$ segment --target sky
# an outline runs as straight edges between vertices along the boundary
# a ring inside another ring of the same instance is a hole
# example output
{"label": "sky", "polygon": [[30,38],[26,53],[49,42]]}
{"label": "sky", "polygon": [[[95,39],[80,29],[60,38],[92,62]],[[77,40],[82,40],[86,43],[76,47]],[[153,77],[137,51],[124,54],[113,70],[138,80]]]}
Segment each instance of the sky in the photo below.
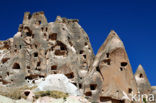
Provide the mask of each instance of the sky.
{"label": "sky", "polygon": [[0,3],[0,40],[4,40],[14,36],[13,35],[18,31],[19,24],[21,24],[23,19],[24,12],[28,11],[32,13],[39,11],[44,11],[47,18],[48,22],[53,22],[56,18],[56,16],[60,16],[64,17],[69,18],[79,19],[79,23],[82,27],[87,33],[88,35],[95,54],[96,54],[99,48],[103,43],[111,30],[115,30],[123,42],[127,51],[134,74],[139,64],[142,64],[146,72],[148,78],[151,84],[156,86],[156,71],[155,67],[156,59],[156,29],[156,0],[1,0]]}

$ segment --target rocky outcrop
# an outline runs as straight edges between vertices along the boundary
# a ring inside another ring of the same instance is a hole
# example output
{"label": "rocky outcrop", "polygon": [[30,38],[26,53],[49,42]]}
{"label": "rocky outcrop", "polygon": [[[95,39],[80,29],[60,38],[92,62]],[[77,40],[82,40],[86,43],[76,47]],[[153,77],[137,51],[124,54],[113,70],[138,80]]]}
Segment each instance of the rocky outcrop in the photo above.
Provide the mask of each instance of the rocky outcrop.
{"label": "rocky outcrop", "polygon": [[9,39],[6,41],[1,41],[0,44],[0,82],[2,86],[9,87],[17,87],[23,85],[30,85],[33,83],[35,84],[36,80],[43,78],[50,74],[56,74],[60,73],[64,74],[75,84],[81,84],[81,80],[86,74],[89,68],[93,61],[94,57],[93,51],[87,35],[78,23],[79,20],[62,18],[58,16],[55,22],[48,23],[45,17],[43,12],[38,12],[31,15],[29,12],[26,12],[24,16],[23,24],[20,25],[18,31],[13,38]]}
{"label": "rocky outcrop", "polygon": [[135,78],[137,83],[137,86],[141,94],[147,94],[152,92],[151,86],[149,82],[145,72],[142,66],[143,65],[139,65],[137,70],[135,74]]}
{"label": "rocky outcrop", "polygon": [[14,100],[7,97],[3,96],[0,95],[0,103],[32,103],[23,99],[19,100]]}
{"label": "rocky outcrop", "polygon": [[57,99],[46,97],[39,98],[36,102],[33,103],[92,103],[90,102],[86,99],[82,97],[77,97],[71,96],[69,97],[68,97],[64,99],[65,98]]}
{"label": "rocky outcrop", "polygon": [[156,86],[152,86],[151,89],[152,89],[152,93],[156,96]]}
{"label": "rocky outcrop", "polygon": [[[132,93],[137,93],[139,87],[139,91],[145,92],[151,90],[151,87],[144,72],[142,67],[140,65],[137,71],[134,78],[131,66],[123,43],[116,33],[112,30],[108,36],[104,43],[100,48],[95,57],[88,36],[78,23],[78,19],[69,19],[58,16],[54,22],[48,22],[43,12],[36,12],[31,15],[28,11],[24,15],[23,23],[19,25],[18,31],[13,38],[11,38],[5,41],[0,41],[0,95],[12,98],[14,102],[15,100],[23,98],[31,102],[44,103],[46,102],[53,103],[57,102],[62,103],[89,103],[84,97],[88,99],[89,101],[97,103],[129,103],[133,101],[123,98],[126,94],[130,99]],[[56,96],[57,95],[61,98],[51,98],[51,96]],[[39,95],[34,93],[39,92]],[[73,95],[76,99],[73,100]],[[58,95],[61,92],[61,96]],[[70,95],[67,98],[66,95]],[[139,74],[142,73],[142,76]],[[63,99],[66,98],[66,101]]]}
{"label": "rocky outcrop", "polygon": [[[90,95],[90,99],[99,99],[99,102],[107,102],[105,101],[120,102],[118,103],[124,102],[123,97],[125,92],[129,97],[131,93],[137,93],[137,88],[135,79],[133,75],[132,71],[127,54],[125,50],[124,46],[122,42],[118,36],[114,31],[111,31],[103,45],[100,48],[95,58],[91,69],[90,70],[89,78],[93,78],[90,80],[94,80],[95,79],[94,83],[97,84],[97,87],[100,88],[100,92],[98,91],[92,91],[90,88],[90,91],[92,95]],[[94,78],[98,78],[99,74],[101,77],[99,81],[98,81]],[[92,77],[96,72],[98,72],[98,76]],[[100,82],[98,83],[95,82]]]}
{"label": "rocky outcrop", "polygon": [[[71,96],[70,97],[57,99],[49,97],[42,97],[38,99],[35,101],[33,102],[36,103],[92,103],[90,102],[84,98],[83,97],[79,97]],[[7,97],[3,96],[0,95],[0,103],[33,103],[27,100],[22,99],[18,100],[14,100]]]}

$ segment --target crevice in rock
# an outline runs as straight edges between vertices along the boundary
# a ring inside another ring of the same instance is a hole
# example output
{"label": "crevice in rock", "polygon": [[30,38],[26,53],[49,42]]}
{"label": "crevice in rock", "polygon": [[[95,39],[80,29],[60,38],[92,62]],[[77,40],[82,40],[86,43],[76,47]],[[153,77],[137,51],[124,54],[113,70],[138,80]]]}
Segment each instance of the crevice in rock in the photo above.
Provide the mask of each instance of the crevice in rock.
{"label": "crevice in rock", "polygon": [[11,68],[16,69],[21,69],[19,63],[14,63],[13,67]]}
{"label": "crevice in rock", "polygon": [[132,89],[130,88],[128,88],[128,93],[132,93]]}
{"label": "crevice in rock", "polygon": [[128,63],[126,62],[121,62],[121,66],[127,66]]}
{"label": "crevice in rock", "polygon": [[73,72],[65,74],[65,77],[66,75],[68,79],[73,79],[74,77],[74,73]]}
{"label": "crevice in rock", "polygon": [[90,84],[90,89],[92,90],[96,90],[97,84]]}
{"label": "crevice in rock", "polygon": [[52,67],[51,65],[51,70],[57,70],[57,65],[53,65]]}
{"label": "crevice in rock", "polygon": [[89,91],[85,93],[85,96],[92,96],[92,93],[93,92]]}
{"label": "crevice in rock", "polygon": [[38,57],[38,52],[35,52],[34,55],[34,57]]}
{"label": "crevice in rock", "polygon": [[28,96],[30,93],[30,91],[26,91],[24,92],[25,96]]}
{"label": "crevice in rock", "polygon": [[110,97],[108,97],[100,96],[100,102],[105,102],[118,103],[125,103],[125,101],[124,100],[120,100],[114,99]]}
{"label": "crevice in rock", "polygon": [[111,65],[111,59],[104,59],[103,62],[104,64]]}
{"label": "crevice in rock", "polygon": [[52,40],[57,40],[57,33],[53,33],[49,34],[49,39]]}
{"label": "crevice in rock", "polygon": [[3,58],[1,61],[3,64],[7,62],[10,58]]}
{"label": "crevice in rock", "polygon": [[138,77],[143,78],[143,74],[142,73],[138,75],[140,76]]}

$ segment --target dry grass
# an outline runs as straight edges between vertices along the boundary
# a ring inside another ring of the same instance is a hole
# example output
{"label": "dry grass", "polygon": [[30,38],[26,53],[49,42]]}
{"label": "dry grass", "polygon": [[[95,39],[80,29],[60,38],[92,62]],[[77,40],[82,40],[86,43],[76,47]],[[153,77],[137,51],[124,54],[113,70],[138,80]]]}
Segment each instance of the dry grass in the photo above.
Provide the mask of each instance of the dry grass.
{"label": "dry grass", "polygon": [[16,99],[15,100],[23,98],[22,97],[22,92],[26,90],[31,90],[37,87],[29,87],[25,85],[26,86],[16,87],[4,87],[0,86],[0,95],[8,97],[12,99]]}
{"label": "dry grass", "polygon": [[[22,98],[26,99],[27,97],[24,95],[23,94],[24,91],[27,90],[31,90],[37,87],[33,86],[35,87],[29,87],[25,85],[26,86],[16,87],[6,87],[0,86],[0,95],[8,97],[12,99],[13,99],[17,100]],[[36,92],[35,94],[35,98],[33,99],[38,99],[40,97],[48,96],[53,98],[57,98],[55,99],[60,98],[65,98],[69,96],[67,95],[69,94],[58,91],[39,91],[41,92]]]}
{"label": "dry grass", "polygon": [[69,96],[67,95],[69,94],[58,91],[39,91],[41,92],[36,92],[35,95],[36,100],[37,98],[47,96],[52,97],[57,99],[58,98],[65,98]]}

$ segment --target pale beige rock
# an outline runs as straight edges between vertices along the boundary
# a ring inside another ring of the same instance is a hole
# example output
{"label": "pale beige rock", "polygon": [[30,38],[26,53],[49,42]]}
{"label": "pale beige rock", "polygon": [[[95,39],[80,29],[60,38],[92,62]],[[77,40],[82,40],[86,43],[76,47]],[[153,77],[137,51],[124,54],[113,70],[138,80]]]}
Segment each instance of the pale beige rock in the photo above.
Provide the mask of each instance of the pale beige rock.
{"label": "pale beige rock", "polygon": [[92,103],[90,102],[83,97],[80,97],[70,96],[68,97],[64,99],[65,98],[56,99],[49,97],[42,97],[35,101],[34,103]]}
{"label": "pale beige rock", "polygon": [[[97,100],[99,99],[100,102],[113,101],[111,102],[119,103],[124,102],[122,99],[125,92],[130,98],[130,95],[132,92],[137,93],[137,88],[135,79],[133,75],[132,71],[127,54],[125,50],[124,46],[122,42],[118,36],[114,31],[111,31],[109,35],[104,43],[100,48],[94,60],[94,62],[91,69],[90,70],[89,76],[86,77],[89,77],[90,79],[95,72],[96,71],[97,73],[98,71],[101,76],[102,77],[100,81],[102,81],[101,83],[96,86],[101,88],[100,92],[96,92],[94,95],[93,92],[95,92],[90,89],[92,95],[89,96],[90,99]],[[96,95],[99,95],[97,98]],[[93,76],[92,80],[94,78]]]}
{"label": "pale beige rock", "polygon": [[70,80],[74,84],[82,84],[82,79],[85,75],[89,69],[92,64],[94,57],[93,51],[87,34],[81,27],[78,23],[78,20],[74,19],[70,19],[62,18],[59,16],[57,17],[55,22],[48,22],[45,17],[43,12],[38,12],[31,14],[27,11],[24,16],[23,23],[19,27],[18,31],[13,38],[0,42],[0,85],[5,87],[12,88],[24,85],[32,86],[38,79],[43,78],[50,74],[56,74],[61,73],[66,75]]}
{"label": "pale beige rock", "polygon": [[[140,90],[147,90],[150,86],[147,80],[143,81],[143,86],[140,86],[140,81],[134,78],[127,54],[124,47],[123,43],[115,32],[112,30],[104,43],[100,48],[95,58],[88,36],[78,23],[78,19],[69,19],[58,16],[54,22],[48,22],[43,12],[38,12],[31,14],[27,11],[24,16],[23,23],[19,25],[18,31],[13,38],[11,38],[5,41],[0,41],[0,95],[4,95],[13,98],[19,99],[23,93],[30,91],[29,95],[27,95],[27,100],[32,102],[34,94],[29,89],[35,86],[42,81],[44,81],[47,76],[51,74],[63,74],[68,78],[70,82],[74,84],[85,97],[89,100],[94,103],[106,102],[119,103],[129,103],[130,101],[124,101],[122,97],[127,94],[129,98],[131,93],[137,93],[137,84]],[[52,102],[45,98],[51,98],[49,97],[45,97],[38,99],[44,102]],[[89,103],[87,102],[82,101],[82,103]],[[12,95],[16,92],[17,95]],[[55,101],[57,103],[60,101]],[[138,76],[136,73],[136,77]]]}
{"label": "pale beige rock", "polygon": [[145,72],[142,66],[143,65],[139,65],[135,74],[135,78],[137,83],[138,88],[141,94],[146,94],[151,93],[152,89],[151,90],[151,86],[149,82]]}
{"label": "pale beige rock", "polygon": [[3,96],[0,95],[0,103],[33,103],[28,101],[27,101],[23,99],[18,100],[14,100],[7,97]]}
{"label": "pale beige rock", "polygon": [[35,95],[33,91],[31,90],[24,90],[22,94],[22,96],[24,96],[27,101],[32,102],[33,102]]}
{"label": "pale beige rock", "polygon": [[66,98],[55,99],[55,98],[44,96],[46,97],[41,97],[33,102],[32,100],[32,102],[22,99],[18,100],[14,100],[7,97],[3,96],[0,95],[0,103],[92,103],[90,102],[83,97],[76,96],[78,97],[74,96],[70,96]]}
{"label": "pale beige rock", "polygon": [[152,93],[156,95],[156,86],[152,86],[151,89],[152,89]]}

